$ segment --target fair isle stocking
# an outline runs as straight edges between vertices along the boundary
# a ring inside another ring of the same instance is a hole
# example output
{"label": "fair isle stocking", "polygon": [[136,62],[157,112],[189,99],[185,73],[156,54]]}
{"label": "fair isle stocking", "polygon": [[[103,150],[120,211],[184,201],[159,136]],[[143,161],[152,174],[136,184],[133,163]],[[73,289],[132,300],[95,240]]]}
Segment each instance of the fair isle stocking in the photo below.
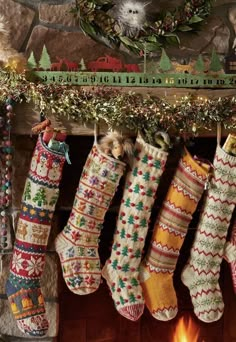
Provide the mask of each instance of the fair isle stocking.
{"label": "fair isle stocking", "polygon": [[75,197],[73,207],[67,224],[63,230],[57,237],[55,241],[56,250],[59,255],[62,268],[63,276],[68,287],[71,291],[79,295],[84,295],[96,291],[100,284],[101,276],[100,261],[98,253],[98,248],[99,238],[103,224],[105,214],[115,193],[117,187],[125,169],[125,163],[117,160],[100,151],[99,146],[95,142],[84,166]]}
{"label": "fair isle stocking", "polygon": [[190,257],[182,273],[181,278],[184,284],[188,287],[196,315],[200,320],[208,323],[219,320],[223,314],[224,306],[221,290],[218,282],[220,273],[220,267],[223,255],[227,232],[236,201],[236,157],[228,154],[218,144],[213,163],[214,167],[214,174],[205,201],[198,226],[194,242],[190,253]]}
{"label": "fair isle stocking", "polygon": [[154,318],[162,321],[166,321],[175,317],[177,313],[177,299],[173,284],[173,275],[179,255],[180,249],[182,245],[190,222],[193,214],[202,195],[207,179],[209,169],[209,165],[193,159],[189,152],[185,149],[181,158],[175,174],[154,227],[154,231],[149,249],[140,269],[140,280],[144,295],[146,305]]}
{"label": "fair isle stocking", "polygon": [[230,265],[232,280],[234,292],[236,295],[236,220],[235,218],[234,222],[231,235],[230,241],[227,242],[225,246],[224,255],[224,257]]}
{"label": "fair isle stocking", "polygon": [[33,336],[41,336],[45,335],[48,329],[48,322],[46,318],[44,300],[40,286],[40,278],[42,274],[45,262],[45,256],[47,244],[51,226],[51,221],[59,193],[58,189],[65,157],[60,153],[50,150],[44,143],[41,136],[39,136],[31,162],[30,169],[26,181],[22,201],[22,205],[19,220],[17,226],[16,236],[10,270],[10,274],[6,284],[6,291],[12,312],[15,317],[19,329],[25,334]]}
{"label": "fair isle stocking", "polygon": [[148,228],[148,224],[154,199],[161,175],[162,175],[168,154],[162,150],[148,144],[143,140],[141,136],[138,136],[135,145],[135,154],[131,171],[127,175],[124,193],[118,217],[117,227],[115,232],[111,255],[102,270],[102,275],[105,279],[111,291],[116,308],[120,314],[129,319],[135,321],[142,315],[144,308],[144,301],[142,293],[142,289],[139,282],[139,267],[143,248]]}

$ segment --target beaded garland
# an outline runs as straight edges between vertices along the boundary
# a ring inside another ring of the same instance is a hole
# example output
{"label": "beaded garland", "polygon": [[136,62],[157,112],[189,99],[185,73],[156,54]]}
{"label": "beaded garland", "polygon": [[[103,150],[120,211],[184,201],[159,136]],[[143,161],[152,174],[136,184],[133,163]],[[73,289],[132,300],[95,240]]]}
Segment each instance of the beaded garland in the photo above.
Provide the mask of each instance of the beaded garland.
{"label": "beaded garland", "polygon": [[12,244],[11,237],[11,214],[12,184],[11,180],[12,176],[12,163],[13,151],[11,137],[11,119],[13,115],[13,107],[14,101],[12,97],[8,97],[5,103],[5,108],[1,108],[0,119],[0,137],[1,141],[0,148],[0,183],[1,181],[0,190],[0,255],[7,253],[11,251]]}

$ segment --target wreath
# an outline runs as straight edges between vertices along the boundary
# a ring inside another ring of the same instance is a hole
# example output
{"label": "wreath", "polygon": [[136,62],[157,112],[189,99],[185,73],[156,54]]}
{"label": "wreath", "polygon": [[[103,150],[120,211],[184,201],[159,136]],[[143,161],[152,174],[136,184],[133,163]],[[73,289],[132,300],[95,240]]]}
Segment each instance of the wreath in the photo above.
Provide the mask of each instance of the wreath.
{"label": "wreath", "polygon": [[176,8],[173,12],[167,11],[158,13],[153,21],[145,21],[140,31],[134,37],[130,37],[126,32],[122,32],[119,21],[114,15],[111,15],[114,4],[111,0],[76,0],[71,10],[78,19],[81,30],[86,34],[96,40],[104,43],[110,47],[120,49],[122,45],[130,51],[136,54],[142,55],[144,51],[147,53],[152,52],[156,52],[166,45],[179,45],[180,41],[178,34],[179,32],[196,31],[200,29],[200,25],[203,21],[210,13],[212,7],[211,0],[185,0],[183,5]]}

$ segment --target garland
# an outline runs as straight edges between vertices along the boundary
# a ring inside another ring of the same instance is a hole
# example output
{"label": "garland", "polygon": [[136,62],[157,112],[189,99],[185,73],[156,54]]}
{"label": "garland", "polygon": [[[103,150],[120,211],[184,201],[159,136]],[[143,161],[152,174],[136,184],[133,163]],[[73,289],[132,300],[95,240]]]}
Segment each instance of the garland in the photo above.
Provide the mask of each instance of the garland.
{"label": "garland", "polygon": [[113,48],[120,48],[122,44],[130,51],[141,55],[143,51],[150,52],[154,52],[160,50],[163,45],[170,44],[179,44],[180,40],[177,33],[182,32],[199,30],[201,22],[210,14],[212,0],[185,0],[183,5],[177,8],[172,12],[168,11],[159,13],[153,22],[146,22],[143,26],[137,37],[129,37],[119,32],[119,24],[115,18],[111,16],[109,11],[114,5],[112,0],[77,0],[70,10],[79,20],[80,26],[84,33],[90,36],[94,39],[102,42]]}
{"label": "garland", "polygon": [[184,133],[195,135],[202,129],[211,131],[215,129],[216,123],[221,123],[227,129],[236,129],[236,121],[234,117],[236,110],[236,97],[231,97],[215,98],[209,99],[191,96],[186,96],[173,103],[164,98],[149,96],[144,97],[137,93],[131,92],[127,93],[123,93],[117,88],[97,87],[92,91],[88,91],[78,87],[72,88],[64,85],[35,83],[27,81],[24,76],[11,73],[0,70],[0,107],[4,108],[6,99],[10,97],[12,101],[19,103],[23,101],[34,103],[38,110],[50,118],[50,114],[56,116],[59,120],[64,116],[70,121],[80,124],[106,123],[110,128],[125,128],[134,132],[141,130],[146,134],[147,139],[151,144],[153,141],[153,137],[157,130],[163,130],[176,135]]}

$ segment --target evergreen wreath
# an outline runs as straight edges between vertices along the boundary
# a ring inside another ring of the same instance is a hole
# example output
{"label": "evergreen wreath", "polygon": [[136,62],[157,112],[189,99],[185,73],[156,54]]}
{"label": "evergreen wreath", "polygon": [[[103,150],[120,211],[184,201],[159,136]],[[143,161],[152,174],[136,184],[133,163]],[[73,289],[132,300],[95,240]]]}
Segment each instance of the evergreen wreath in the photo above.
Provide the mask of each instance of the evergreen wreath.
{"label": "evergreen wreath", "polygon": [[120,34],[117,29],[118,23],[116,19],[111,15],[109,10],[113,8],[114,4],[111,0],[76,0],[70,11],[79,19],[79,25],[83,32],[98,41],[101,41],[110,47],[115,48],[120,48],[122,44],[130,51],[136,54],[141,54],[145,51],[148,53],[157,51],[167,44],[174,45],[181,43],[177,33],[181,32],[194,31],[199,30],[201,22],[210,14],[212,6],[212,0],[185,0],[183,5],[176,8],[173,12],[167,11],[159,13],[153,22],[146,22],[143,27],[138,36],[132,39],[125,35]]}

